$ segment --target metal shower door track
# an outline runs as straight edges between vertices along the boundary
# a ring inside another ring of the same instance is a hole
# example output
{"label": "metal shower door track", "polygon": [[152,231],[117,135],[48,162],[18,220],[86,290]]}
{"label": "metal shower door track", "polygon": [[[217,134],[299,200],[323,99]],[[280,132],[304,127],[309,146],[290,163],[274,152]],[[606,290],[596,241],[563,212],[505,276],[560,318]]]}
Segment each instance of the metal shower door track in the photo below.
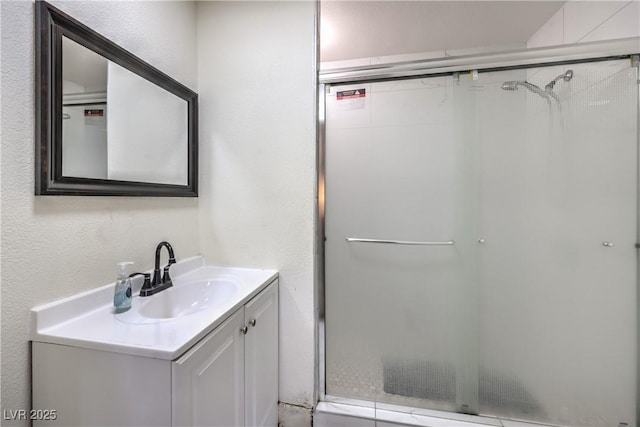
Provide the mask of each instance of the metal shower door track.
{"label": "metal shower door track", "polygon": [[365,66],[330,69],[319,69],[319,84],[341,84],[368,81],[385,80],[434,75],[444,75],[473,70],[503,70],[511,68],[527,68],[543,65],[562,64],[620,58],[635,54],[640,53],[640,37],[632,37],[623,39],[547,47],[482,54],[453,56],[443,58],[371,65]]}

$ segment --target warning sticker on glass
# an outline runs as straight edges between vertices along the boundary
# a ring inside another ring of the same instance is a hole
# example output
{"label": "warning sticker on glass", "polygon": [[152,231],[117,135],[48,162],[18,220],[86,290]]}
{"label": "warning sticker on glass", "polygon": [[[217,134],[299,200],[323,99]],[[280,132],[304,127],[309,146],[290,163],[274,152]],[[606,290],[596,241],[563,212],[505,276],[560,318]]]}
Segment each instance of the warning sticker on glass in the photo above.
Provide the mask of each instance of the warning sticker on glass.
{"label": "warning sticker on glass", "polygon": [[85,109],[84,112],[84,116],[87,117],[103,117],[104,115],[104,110],[100,109]]}
{"label": "warning sticker on glass", "polygon": [[364,98],[366,95],[366,89],[362,88],[362,89],[349,90],[343,91],[338,91],[337,94],[337,99],[338,101],[343,100],[355,99],[360,98]]}
{"label": "warning sticker on glass", "polygon": [[366,91],[363,87],[362,89],[347,90],[341,91],[336,92],[336,99],[338,108],[343,111],[351,110],[364,109],[366,104],[365,103]]}

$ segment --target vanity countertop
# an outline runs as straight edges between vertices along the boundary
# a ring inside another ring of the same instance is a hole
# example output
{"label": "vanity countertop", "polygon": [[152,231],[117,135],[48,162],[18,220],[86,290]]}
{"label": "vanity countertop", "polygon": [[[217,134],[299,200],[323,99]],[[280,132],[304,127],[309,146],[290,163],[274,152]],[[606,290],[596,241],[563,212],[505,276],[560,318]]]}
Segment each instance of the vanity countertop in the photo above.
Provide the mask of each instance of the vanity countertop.
{"label": "vanity countertop", "polygon": [[[169,360],[175,360],[277,278],[279,274],[274,270],[268,270],[222,267],[207,265],[203,257],[197,256],[173,264],[170,271],[174,286],[155,295],[143,298],[137,295],[142,283],[141,276],[132,281],[134,294],[131,310],[116,315],[113,306],[114,283],[51,303],[35,307],[31,311],[31,340],[36,341]],[[162,314],[149,317],[144,315],[146,307],[162,307],[158,303],[169,301],[188,285],[195,283],[211,283],[215,282],[231,283],[232,292],[225,292],[224,298],[213,303],[199,301],[187,314],[164,318]]]}

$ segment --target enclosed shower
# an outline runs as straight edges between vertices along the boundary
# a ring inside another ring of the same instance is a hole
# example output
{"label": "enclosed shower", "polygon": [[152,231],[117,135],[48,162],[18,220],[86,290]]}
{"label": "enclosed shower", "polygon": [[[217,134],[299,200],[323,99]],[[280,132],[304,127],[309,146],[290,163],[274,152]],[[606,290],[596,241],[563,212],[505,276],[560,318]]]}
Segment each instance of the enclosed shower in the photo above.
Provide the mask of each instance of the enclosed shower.
{"label": "enclosed shower", "polygon": [[482,416],[486,420],[519,420],[566,426],[637,426],[638,418],[638,66],[635,54],[443,72],[427,75],[383,76],[355,79],[350,74],[324,86],[321,219],[324,230],[324,307],[322,399],[380,408],[419,408]]}

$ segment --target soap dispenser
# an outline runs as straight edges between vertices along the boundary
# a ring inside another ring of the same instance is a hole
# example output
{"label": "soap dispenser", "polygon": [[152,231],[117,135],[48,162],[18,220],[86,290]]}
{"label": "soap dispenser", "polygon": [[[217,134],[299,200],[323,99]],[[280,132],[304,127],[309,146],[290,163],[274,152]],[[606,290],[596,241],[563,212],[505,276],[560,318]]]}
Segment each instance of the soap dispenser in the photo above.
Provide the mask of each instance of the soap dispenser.
{"label": "soap dispenser", "polygon": [[115,313],[121,313],[131,309],[132,296],[131,281],[126,272],[127,266],[133,264],[133,262],[118,262],[119,272],[115,287],[114,300]]}

